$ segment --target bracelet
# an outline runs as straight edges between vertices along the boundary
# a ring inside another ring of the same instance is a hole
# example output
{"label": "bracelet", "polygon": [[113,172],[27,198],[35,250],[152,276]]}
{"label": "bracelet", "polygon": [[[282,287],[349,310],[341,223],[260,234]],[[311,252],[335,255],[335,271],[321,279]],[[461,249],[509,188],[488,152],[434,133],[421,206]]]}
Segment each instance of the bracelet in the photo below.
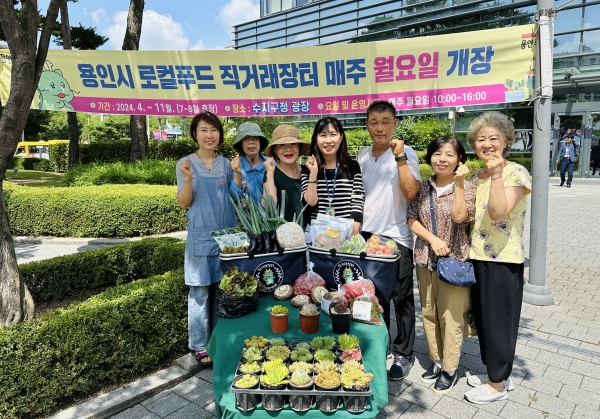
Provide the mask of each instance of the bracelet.
{"label": "bracelet", "polygon": [[312,183],[317,184],[318,181],[316,180],[312,181],[308,180],[307,183]]}
{"label": "bracelet", "polygon": [[491,180],[494,180],[502,178],[502,175],[494,178],[491,178]]}

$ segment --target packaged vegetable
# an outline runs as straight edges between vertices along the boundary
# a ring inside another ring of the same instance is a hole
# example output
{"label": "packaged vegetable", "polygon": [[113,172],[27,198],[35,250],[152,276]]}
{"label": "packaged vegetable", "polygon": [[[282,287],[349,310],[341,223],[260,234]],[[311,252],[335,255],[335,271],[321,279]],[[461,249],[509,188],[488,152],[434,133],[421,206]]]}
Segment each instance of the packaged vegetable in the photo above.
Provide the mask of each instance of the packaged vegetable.
{"label": "packaged vegetable", "polygon": [[318,286],[326,287],[325,280],[319,275],[312,270],[313,264],[310,262],[308,271],[297,278],[294,284],[294,295],[306,295],[310,297],[312,289]]}
{"label": "packaged vegetable", "polygon": [[308,230],[311,233],[312,243],[318,235],[323,234],[329,229],[334,230],[340,233],[339,237],[340,241],[350,237],[354,223],[353,219],[349,219],[337,217],[319,213],[316,220],[312,220]]}
{"label": "packaged vegetable", "polygon": [[334,249],[338,252],[342,252],[342,243],[339,237],[335,238],[329,237],[326,233],[322,233],[317,236],[314,241],[314,246],[318,248],[328,249]]}
{"label": "packaged vegetable", "polygon": [[369,297],[365,296],[360,297],[356,298],[351,302],[350,306],[352,313],[352,319],[358,321],[370,324],[377,325],[381,325],[380,317],[379,313],[378,304],[375,300]]}
{"label": "packaged vegetable", "polygon": [[395,241],[390,239],[386,240],[376,235],[372,235],[369,239],[367,243],[366,252],[367,254],[384,255],[393,255],[397,249],[397,245]]}
{"label": "packaged vegetable", "polygon": [[344,253],[353,254],[357,255],[366,250],[367,244],[364,238],[359,234],[353,236],[349,239],[342,242],[342,247],[343,245],[342,252]]}

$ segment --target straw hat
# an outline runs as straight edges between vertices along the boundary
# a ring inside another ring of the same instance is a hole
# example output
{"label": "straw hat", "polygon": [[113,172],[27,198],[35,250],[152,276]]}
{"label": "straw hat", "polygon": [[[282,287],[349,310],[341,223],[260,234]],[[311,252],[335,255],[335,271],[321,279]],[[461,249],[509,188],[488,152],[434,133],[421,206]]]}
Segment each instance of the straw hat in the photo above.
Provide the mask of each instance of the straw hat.
{"label": "straw hat", "polygon": [[268,144],[268,140],[262,133],[259,125],[255,123],[249,122],[245,122],[240,125],[237,130],[237,134],[234,141],[232,145],[238,152],[243,153],[242,144],[243,139],[247,137],[256,137],[260,139],[260,151],[266,148]]}
{"label": "straw hat", "polygon": [[299,133],[296,127],[291,125],[280,125],[272,132],[272,143],[267,147],[265,151],[265,155],[269,157],[275,157],[275,154],[273,150],[274,145],[290,144],[295,143],[299,144],[299,155],[303,155],[307,153],[310,148],[310,144],[306,143],[300,138]]}

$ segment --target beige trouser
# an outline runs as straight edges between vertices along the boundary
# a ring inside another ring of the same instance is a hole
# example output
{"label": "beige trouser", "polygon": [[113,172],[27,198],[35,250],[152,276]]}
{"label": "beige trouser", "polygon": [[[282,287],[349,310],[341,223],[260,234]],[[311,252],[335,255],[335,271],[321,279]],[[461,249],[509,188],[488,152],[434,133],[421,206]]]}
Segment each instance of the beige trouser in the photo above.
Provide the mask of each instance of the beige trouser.
{"label": "beige trouser", "polygon": [[429,349],[429,357],[434,361],[443,360],[443,370],[448,371],[455,371],[458,367],[462,346],[465,314],[470,306],[470,287],[463,287],[451,285],[439,280],[436,273],[418,265],[416,269],[418,281],[424,329]]}

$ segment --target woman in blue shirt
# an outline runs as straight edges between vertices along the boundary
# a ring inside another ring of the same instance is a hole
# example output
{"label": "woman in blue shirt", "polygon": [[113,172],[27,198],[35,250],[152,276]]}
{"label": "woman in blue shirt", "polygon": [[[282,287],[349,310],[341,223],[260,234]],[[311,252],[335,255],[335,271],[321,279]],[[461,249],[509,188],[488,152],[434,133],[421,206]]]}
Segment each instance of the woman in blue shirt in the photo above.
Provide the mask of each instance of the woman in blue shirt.
{"label": "woman in blue shirt", "polygon": [[230,186],[230,194],[238,200],[242,194],[248,194],[256,203],[260,204],[262,199],[263,191],[263,182],[266,171],[264,163],[267,158],[260,153],[268,146],[268,140],[262,133],[259,126],[251,122],[240,124],[233,146],[239,153],[231,162],[231,166],[234,173],[233,181]]}

